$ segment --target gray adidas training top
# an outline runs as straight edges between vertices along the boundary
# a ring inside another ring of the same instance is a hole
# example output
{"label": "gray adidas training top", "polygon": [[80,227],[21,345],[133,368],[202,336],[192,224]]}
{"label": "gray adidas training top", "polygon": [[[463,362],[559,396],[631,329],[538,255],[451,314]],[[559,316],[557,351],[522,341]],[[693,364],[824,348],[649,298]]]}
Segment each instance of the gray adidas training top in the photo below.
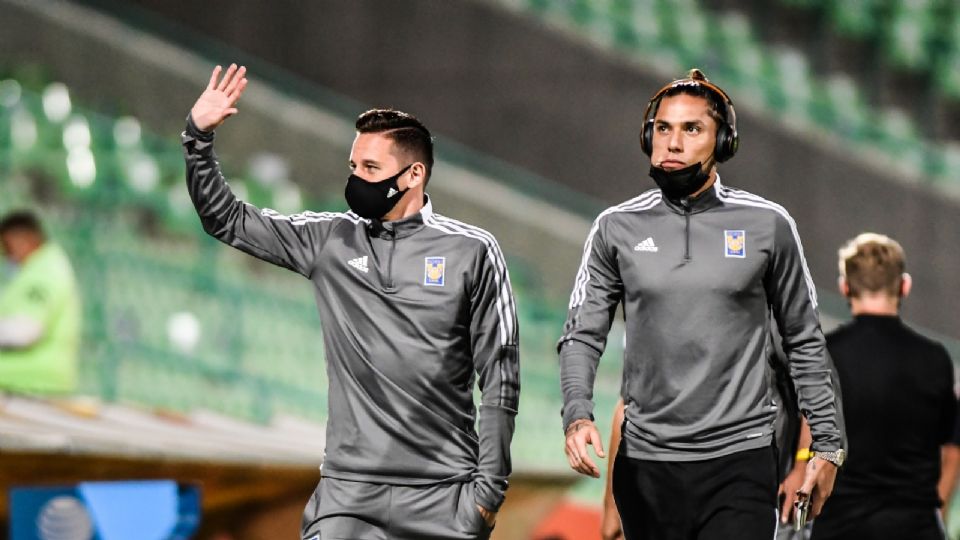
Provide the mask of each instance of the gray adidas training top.
{"label": "gray adidas training top", "polygon": [[[258,258],[300,273],[313,282],[322,327],[329,383],[327,445],[322,471],[326,477],[386,484],[415,485],[474,480],[479,505],[495,511],[502,502],[511,468],[509,449],[519,397],[518,331],[513,296],[504,259],[495,238],[484,230],[435,214],[428,199],[421,213],[392,223],[361,219],[355,213],[307,212],[286,217],[268,209],[260,210],[235,198],[225,182],[213,151],[213,133],[203,133],[190,120],[182,138],[186,159],[188,189],[206,232],[224,242]],[[475,375],[482,393],[478,431],[473,396]]]}
{"label": "gray adidas training top", "polygon": [[816,450],[836,450],[841,444],[827,354],[816,308],[817,299],[793,219],[782,207],[750,193],[722,186],[718,177],[714,186],[686,204],[669,201],[656,189],[600,213],[589,233],[571,297],[567,322],[559,344],[564,430],[576,419],[592,418],[594,374],[618,305],[624,304],[627,342],[624,355],[623,394],[626,404],[624,432],[626,457],[665,461],[700,460],[771,445],[778,404],[768,374],[770,314],[777,319],[800,407],[809,421]]}

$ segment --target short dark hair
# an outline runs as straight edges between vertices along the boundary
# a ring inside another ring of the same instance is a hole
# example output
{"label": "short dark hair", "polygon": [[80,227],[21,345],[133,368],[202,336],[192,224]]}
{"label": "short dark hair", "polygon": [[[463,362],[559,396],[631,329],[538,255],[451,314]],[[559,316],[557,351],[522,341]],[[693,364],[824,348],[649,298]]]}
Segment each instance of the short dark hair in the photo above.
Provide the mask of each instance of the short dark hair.
{"label": "short dark hair", "polygon": [[427,178],[429,178],[434,163],[433,150],[433,139],[429,131],[418,118],[408,113],[387,108],[388,109],[371,109],[358,116],[356,123],[356,130],[360,133],[382,133],[393,141],[401,150],[410,154],[425,164],[427,171]]}
{"label": "short dark hair", "polygon": [[22,209],[18,209],[10,212],[0,219],[0,234],[5,234],[16,231],[27,232],[31,232],[43,238],[45,235],[39,218],[36,213],[30,210]]}

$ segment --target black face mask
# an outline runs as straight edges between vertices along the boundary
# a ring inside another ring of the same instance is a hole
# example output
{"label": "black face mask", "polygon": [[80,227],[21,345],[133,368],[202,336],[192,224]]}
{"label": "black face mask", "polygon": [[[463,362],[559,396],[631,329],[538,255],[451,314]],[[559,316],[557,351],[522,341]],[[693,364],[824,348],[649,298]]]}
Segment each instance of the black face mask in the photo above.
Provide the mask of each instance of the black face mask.
{"label": "black face mask", "polygon": [[407,190],[400,191],[397,181],[413,164],[404,168],[394,175],[384,180],[376,182],[370,182],[352,173],[346,182],[345,197],[350,209],[361,217],[368,219],[380,219],[394,208]]}
{"label": "black face mask", "polygon": [[672,200],[679,200],[695,193],[704,186],[709,178],[709,173],[705,172],[699,162],[688,167],[672,171],[668,171],[651,165],[649,175],[655,181],[665,197]]}

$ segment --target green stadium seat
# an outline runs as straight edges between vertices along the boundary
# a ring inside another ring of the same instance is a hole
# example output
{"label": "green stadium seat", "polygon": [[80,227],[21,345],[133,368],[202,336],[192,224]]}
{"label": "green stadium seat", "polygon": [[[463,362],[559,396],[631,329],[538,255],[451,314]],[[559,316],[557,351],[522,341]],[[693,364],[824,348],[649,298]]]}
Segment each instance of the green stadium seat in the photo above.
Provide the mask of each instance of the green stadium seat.
{"label": "green stadium seat", "polygon": [[897,109],[888,109],[881,112],[879,125],[881,146],[900,163],[915,170],[926,172],[927,155],[925,146],[910,117],[902,111]]}
{"label": "green stadium seat", "polygon": [[955,196],[960,196],[960,144],[956,143],[946,144],[941,153],[942,158],[938,165],[938,169],[934,178],[935,185],[941,189]]}
{"label": "green stadium seat", "polygon": [[843,75],[834,75],[825,81],[822,101],[827,107],[826,125],[854,141],[862,141],[868,137],[870,126],[870,112],[866,103],[862,96],[856,83],[848,77]]}
{"label": "green stadium seat", "polygon": [[570,18],[576,23],[582,26],[587,27],[593,24],[598,17],[598,4],[603,4],[594,0],[569,0],[564,3],[566,3]]}
{"label": "green stadium seat", "polygon": [[[960,45],[956,45],[954,49],[943,55],[941,61],[938,65],[934,77],[938,84],[946,94],[956,100],[960,100]],[[958,25],[955,31],[960,32],[960,25]]]}
{"label": "green stadium seat", "polygon": [[934,66],[935,72],[934,76],[945,93],[950,97],[956,100],[960,100],[960,6],[954,5],[953,11],[945,16],[944,30],[943,35],[950,37],[949,41],[945,44],[943,52],[938,57],[939,62]]}
{"label": "green stadium seat", "polygon": [[771,61],[754,35],[749,21],[746,16],[738,12],[730,12],[721,16],[715,25],[717,50],[727,66],[731,84],[731,91],[735,88],[738,101],[755,102],[764,102],[770,91],[770,84],[763,83],[770,80],[769,75],[772,71]]}
{"label": "green stadium seat", "polygon": [[616,9],[615,13],[623,13],[624,23],[629,25],[638,48],[662,48],[661,28],[659,14],[659,0],[624,0]]}
{"label": "green stadium seat", "polygon": [[873,35],[879,31],[878,11],[883,0],[860,0],[856,1],[836,1],[824,2],[828,9],[831,20],[835,29],[839,34],[866,37]]}
{"label": "green stadium seat", "polygon": [[815,90],[814,85],[806,56],[794,49],[788,48],[783,48],[776,51],[773,56],[776,77],[779,87],[775,88],[768,94],[767,102],[782,113],[795,119],[806,120],[811,111],[811,104]]}
{"label": "green stadium seat", "polygon": [[930,68],[931,52],[928,47],[929,40],[935,29],[935,23],[932,5],[928,0],[911,0],[898,2],[895,6],[883,41],[886,45],[888,57],[893,61],[894,65],[915,70],[925,70]]}
{"label": "green stadium seat", "polygon": [[698,65],[708,52],[709,46],[708,40],[710,21],[695,0],[679,0],[671,2],[661,1],[658,10],[661,26],[665,28],[666,40],[678,47],[681,52],[681,61],[687,65]]}

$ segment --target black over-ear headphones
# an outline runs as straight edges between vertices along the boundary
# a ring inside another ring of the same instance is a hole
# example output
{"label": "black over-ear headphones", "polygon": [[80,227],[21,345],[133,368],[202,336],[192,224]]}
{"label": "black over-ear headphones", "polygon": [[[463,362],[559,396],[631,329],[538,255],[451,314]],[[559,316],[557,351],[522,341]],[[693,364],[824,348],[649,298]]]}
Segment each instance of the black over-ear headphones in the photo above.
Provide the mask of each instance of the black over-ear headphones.
{"label": "black over-ear headphones", "polygon": [[738,150],[739,140],[736,124],[736,113],[732,102],[728,95],[717,86],[711,83],[699,69],[694,68],[690,70],[687,78],[676,80],[661,88],[648,103],[644,115],[644,121],[640,137],[641,148],[648,157],[652,154],[655,117],[661,101],[665,93],[675,88],[682,87],[701,87],[712,93],[717,98],[716,102],[722,110],[717,111],[723,119],[718,124],[714,156],[717,162],[723,162],[733,157]]}

